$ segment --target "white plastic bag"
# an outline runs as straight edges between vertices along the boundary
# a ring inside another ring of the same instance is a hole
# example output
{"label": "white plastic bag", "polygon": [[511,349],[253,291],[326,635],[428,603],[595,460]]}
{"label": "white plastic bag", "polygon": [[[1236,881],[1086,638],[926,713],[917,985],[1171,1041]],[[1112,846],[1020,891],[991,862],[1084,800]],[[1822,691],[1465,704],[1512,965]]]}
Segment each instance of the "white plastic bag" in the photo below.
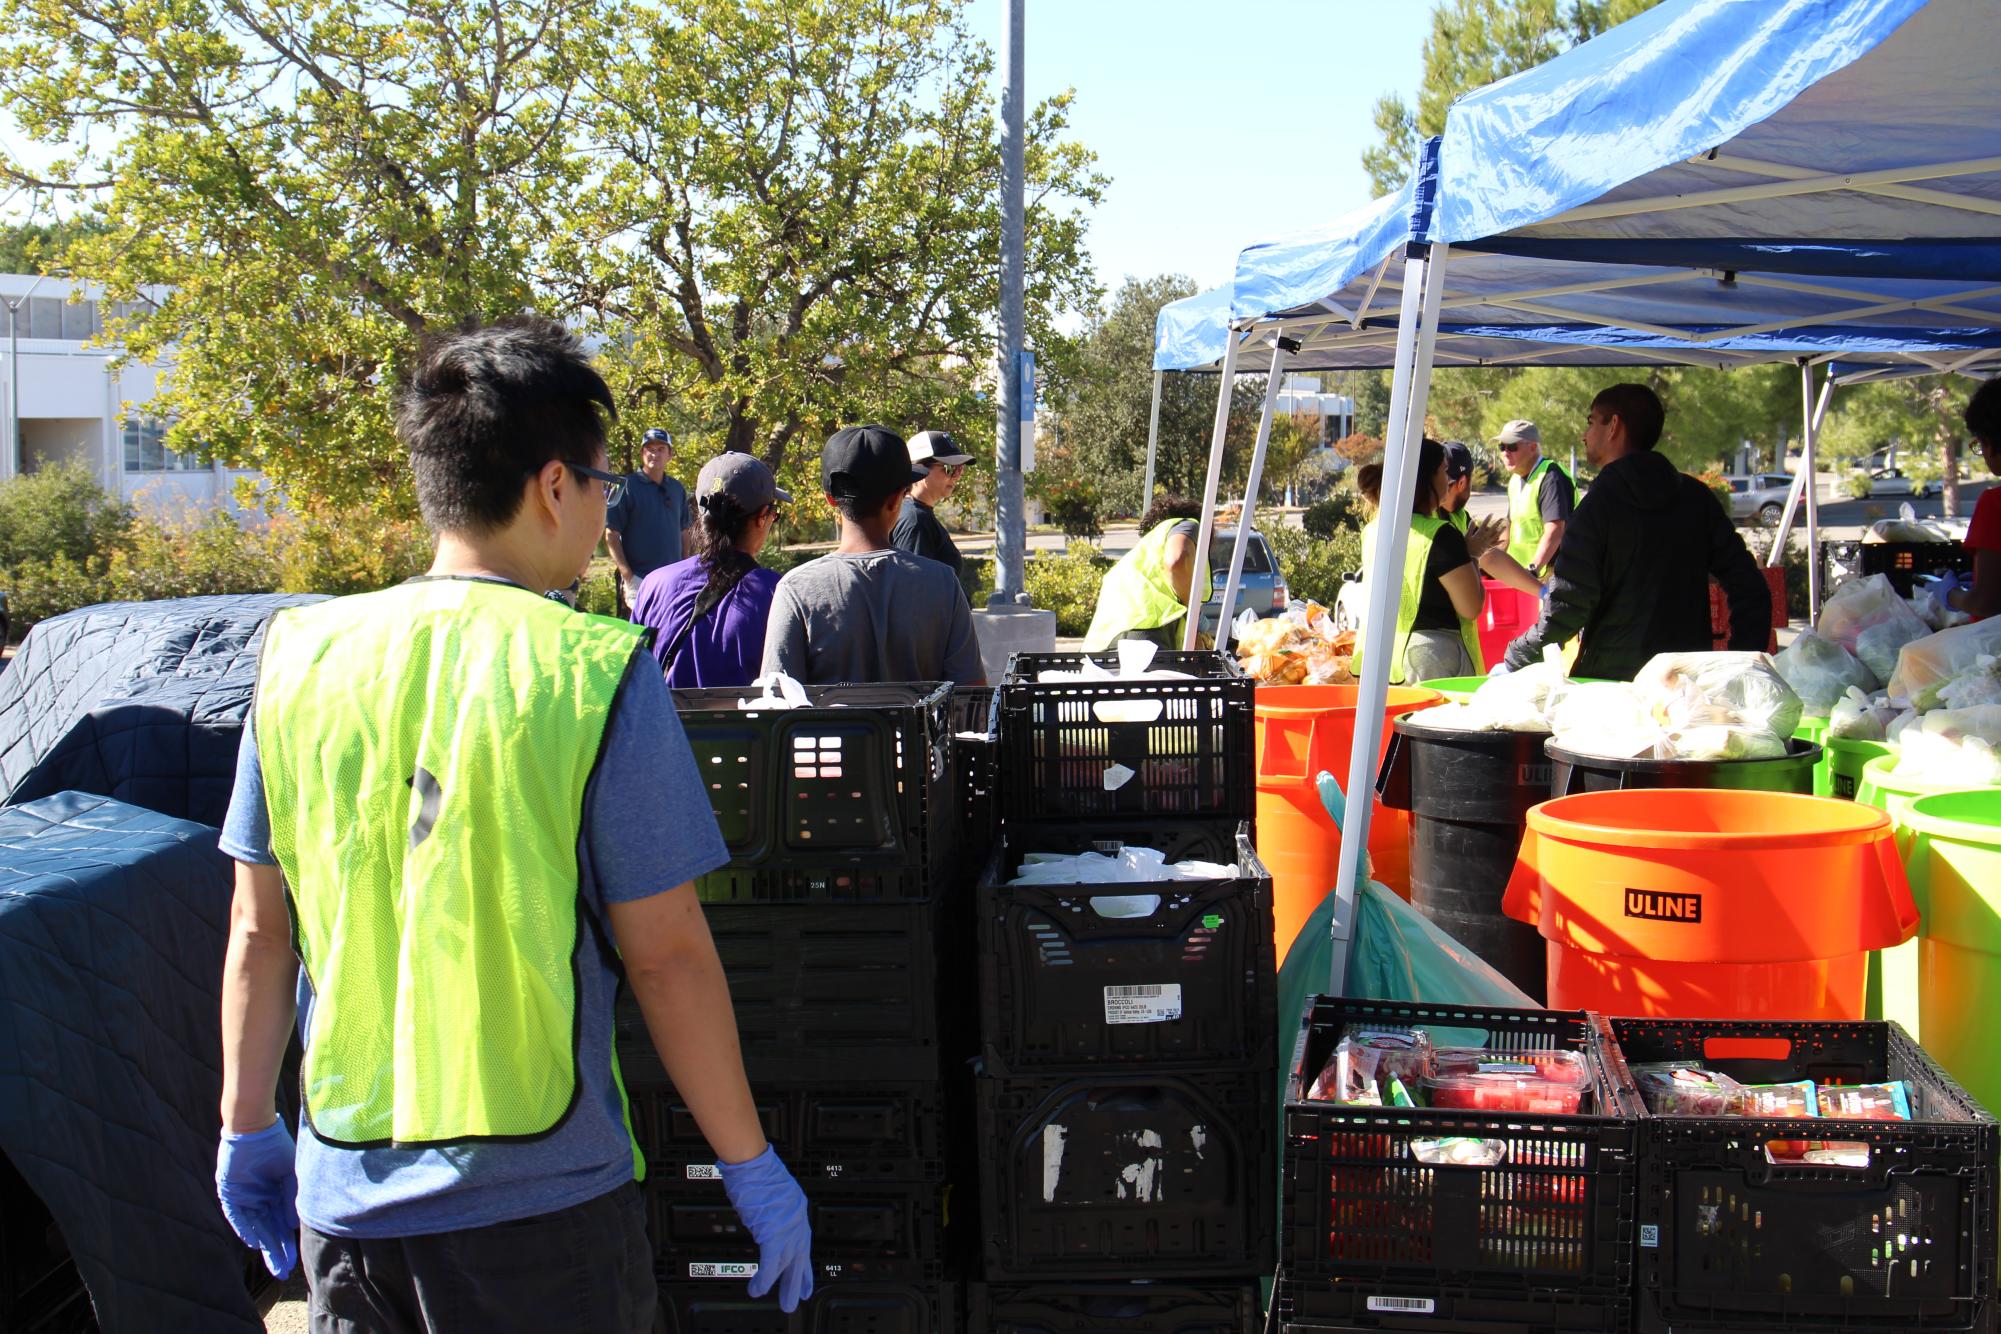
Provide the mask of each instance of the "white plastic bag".
{"label": "white plastic bag", "polygon": [[1572,686],[1563,669],[1561,650],[1553,646],[1546,648],[1543,660],[1518,670],[1487,678],[1463,706],[1441,706],[1422,715],[1421,721],[1428,726],[1454,727],[1464,730],[1549,732],[1548,712],[1553,702]]}
{"label": "white plastic bag", "polygon": [[786,710],[808,707],[810,702],[803,684],[783,673],[773,673],[756,679],[751,684],[762,692],[756,697],[745,696],[738,699],[737,706],[739,710]]}
{"label": "white plastic bag", "polygon": [[1700,727],[1725,726],[1747,731],[1767,733],[1785,741],[1797,727],[1803,711],[1800,698],[1781,677],[1768,654],[1744,652],[1659,653],[1636,673],[1633,684],[1666,732],[1678,732]]}
{"label": "white plastic bag", "polygon": [[1927,783],[1961,786],[1985,786],[2001,784],[2001,705],[1985,705],[1961,710],[1939,709],[1925,714],[1902,729],[1895,775]]}
{"label": "white plastic bag", "polygon": [[1891,698],[1907,700],[1923,713],[1944,703],[1940,692],[1947,683],[1978,667],[1982,656],[2001,656],[2001,617],[1995,617],[1935,633],[1903,647],[1888,685]]}
{"label": "white plastic bag", "polygon": [[1575,683],[1561,695],[1548,715],[1555,744],[1564,749],[1583,754],[1620,758],[1653,756],[1663,732],[1640,693],[1630,684],[1622,682]]}
{"label": "white plastic bag", "polygon": [[1823,608],[1814,629],[1822,636],[1842,645],[1867,663],[1870,659],[1857,648],[1858,640],[1863,632],[1880,625],[1902,626],[1902,631],[1887,631],[1872,639],[1872,647],[1894,641],[1899,644],[1924,635],[1929,629],[1885,576],[1880,574],[1846,582],[1834,591]]}
{"label": "white plastic bag", "polygon": [[1877,682],[1887,682],[1894,672],[1899,654],[1905,645],[1925,637],[1932,632],[1920,619],[1909,622],[1899,619],[1879,623],[1866,628],[1857,635],[1854,652],[1856,656]]}
{"label": "white plastic bag", "polygon": [[1876,702],[1857,688],[1850,687],[1842,698],[1835,703],[1829,717],[1827,735],[1829,739],[1843,739],[1885,741],[1888,726],[1897,714],[1887,701]]}
{"label": "white plastic bag", "polygon": [[1789,646],[1775,656],[1774,665],[1779,674],[1799,696],[1805,713],[1810,716],[1824,717],[1847,690],[1858,688],[1866,693],[1882,684],[1856,656],[1837,642],[1808,630],[1800,633]]}
{"label": "white plastic bag", "polygon": [[1982,655],[1972,668],[1951,679],[1939,688],[1938,693],[1942,707],[1957,709],[1989,704],[2001,704],[2001,660],[1991,655]]}
{"label": "white plastic bag", "polygon": [[[1118,883],[1144,883],[1191,879],[1233,879],[1239,874],[1235,866],[1192,859],[1169,864],[1160,851],[1131,845],[1114,853],[1087,852],[1077,854],[1027,853],[1016,876],[1007,883],[1014,885],[1048,885]],[[1102,915],[1134,916],[1143,914],[1120,912]]]}

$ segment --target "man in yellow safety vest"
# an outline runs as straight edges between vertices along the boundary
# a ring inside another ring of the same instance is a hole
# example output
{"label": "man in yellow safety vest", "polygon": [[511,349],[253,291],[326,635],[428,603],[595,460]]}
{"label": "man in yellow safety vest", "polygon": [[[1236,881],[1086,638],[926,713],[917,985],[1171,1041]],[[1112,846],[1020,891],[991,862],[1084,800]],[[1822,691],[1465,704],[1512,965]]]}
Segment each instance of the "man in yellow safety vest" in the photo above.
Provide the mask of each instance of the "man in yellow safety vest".
{"label": "man in yellow safety vest", "polygon": [[1507,423],[1495,441],[1509,467],[1509,537],[1506,552],[1538,579],[1546,579],[1562,540],[1563,533],[1576,504],[1575,486],[1568,473],[1541,453],[1539,430],[1531,420],[1515,420]]}

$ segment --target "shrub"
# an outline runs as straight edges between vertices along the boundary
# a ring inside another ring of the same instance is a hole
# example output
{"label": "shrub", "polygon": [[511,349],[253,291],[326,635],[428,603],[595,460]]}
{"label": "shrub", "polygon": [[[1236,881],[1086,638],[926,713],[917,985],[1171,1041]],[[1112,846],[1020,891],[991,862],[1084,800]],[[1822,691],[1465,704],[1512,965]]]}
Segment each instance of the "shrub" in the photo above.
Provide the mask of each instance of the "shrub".
{"label": "shrub", "polygon": [[960,582],[972,609],[979,610],[985,607],[995,582],[993,557],[962,555],[959,571]]}
{"label": "shrub", "polygon": [[1038,487],[1038,495],[1050,520],[1068,537],[1075,539],[1089,539],[1101,536],[1100,509],[1102,494],[1096,482],[1081,476],[1051,481]]}
{"label": "shrub", "polygon": [[1841,487],[1844,495],[1854,500],[1868,500],[1872,494],[1872,483],[1868,474],[1861,470],[1855,470],[1842,480]]}
{"label": "shrub", "polygon": [[1279,526],[1263,531],[1292,596],[1333,607],[1347,573],[1360,571],[1362,550],[1360,527],[1339,528],[1325,538],[1317,538],[1303,530]]}
{"label": "shrub", "polygon": [[362,507],[337,508],[325,505],[311,505],[272,517],[270,528],[276,548],[275,586],[283,591],[340,595],[385,588],[424,571],[432,560],[434,542],[421,519]]}
{"label": "shrub", "polygon": [[1301,520],[1303,529],[1308,535],[1321,540],[1330,540],[1342,529],[1359,529],[1367,519],[1366,504],[1358,493],[1346,487],[1340,487],[1331,492],[1326,498],[1309,507],[1303,512]]}
{"label": "shrub", "polygon": [[1043,555],[1029,559],[1024,566],[1024,584],[1033,606],[1056,612],[1058,633],[1065,636],[1081,636],[1087,632],[1095,611],[1102,580],[1111,563],[1089,542],[1074,539],[1062,556]]}
{"label": "shrub", "polygon": [[110,498],[96,481],[90,469],[80,461],[69,461],[22,474],[0,485],[0,568],[12,570],[27,564],[51,562],[59,555],[80,568],[93,556],[104,556],[124,535],[136,518],[131,505]]}
{"label": "shrub", "polygon": [[608,558],[596,558],[591,563],[579,589],[576,609],[600,615],[616,617],[619,613],[616,588],[616,568]]}

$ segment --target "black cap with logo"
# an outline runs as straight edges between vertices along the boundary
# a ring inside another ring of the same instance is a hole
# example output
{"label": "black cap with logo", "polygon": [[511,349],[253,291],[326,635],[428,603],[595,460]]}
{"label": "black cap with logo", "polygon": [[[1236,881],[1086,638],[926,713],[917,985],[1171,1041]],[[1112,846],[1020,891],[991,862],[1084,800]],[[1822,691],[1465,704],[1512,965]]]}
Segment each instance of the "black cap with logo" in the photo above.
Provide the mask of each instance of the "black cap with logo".
{"label": "black cap with logo", "polygon": [[925,478],[927,469],[912,464],[904,438],[885,427],[872,424],[842,428],[828,439],[821,456],[822,492],[837,498],[870,503],[881,502],[897,491]]}

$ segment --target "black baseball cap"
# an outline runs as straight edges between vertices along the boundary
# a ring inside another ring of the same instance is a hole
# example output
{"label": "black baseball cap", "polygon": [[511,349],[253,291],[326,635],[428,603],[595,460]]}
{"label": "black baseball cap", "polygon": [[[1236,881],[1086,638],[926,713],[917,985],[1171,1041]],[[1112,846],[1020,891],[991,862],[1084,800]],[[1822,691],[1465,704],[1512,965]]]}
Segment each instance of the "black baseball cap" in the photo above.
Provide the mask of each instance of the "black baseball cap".
{"label": "black baseball cap", "polygon": [[1448,441],[1443,444],[1446,474],[1449,480],[1458,480],[1471,476],[1474,468],[1474,459],[1469,447],[1463,443],[1455,441]]}
{"label": "black baseball cap", "polygon": [[882,425],[871,424],[842,428],[827,440],[821,456],[822,492],[837,498],[868,502],[884,500],[893,493],[926,477],[927,469],[912,464],[905,439]]}

